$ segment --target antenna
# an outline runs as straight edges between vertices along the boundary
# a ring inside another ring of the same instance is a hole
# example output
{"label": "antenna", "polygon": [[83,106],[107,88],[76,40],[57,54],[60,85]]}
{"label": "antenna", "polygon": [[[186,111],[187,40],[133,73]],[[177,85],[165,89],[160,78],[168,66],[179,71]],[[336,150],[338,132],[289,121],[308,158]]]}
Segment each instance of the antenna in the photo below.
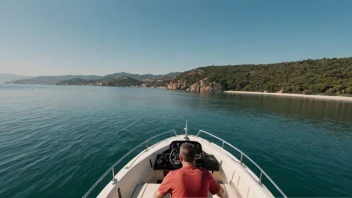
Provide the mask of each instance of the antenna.
{"label": "antenna", "polygon": [[184,138],[185,140],[189,140],[188,135],[188,122],[186,119],[186,127],[184,128],[185,132],[185,137]]}

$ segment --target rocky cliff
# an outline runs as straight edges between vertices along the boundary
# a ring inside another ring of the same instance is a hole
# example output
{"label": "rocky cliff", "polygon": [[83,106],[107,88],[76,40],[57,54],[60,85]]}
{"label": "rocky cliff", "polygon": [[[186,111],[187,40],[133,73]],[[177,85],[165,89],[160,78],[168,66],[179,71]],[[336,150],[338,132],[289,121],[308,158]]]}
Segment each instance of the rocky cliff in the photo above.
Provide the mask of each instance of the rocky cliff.
{"label": "rocky cliff", "polygon": [[179,80],[172,82],[171,81],[167,87],[167,89],[172,90],[182,90],[194,92],[220,92],[224,90],[223,86],[219,83],[215,82],[208,82],[206,78],[192,84],[189,84],[185,81],[187,80]]}

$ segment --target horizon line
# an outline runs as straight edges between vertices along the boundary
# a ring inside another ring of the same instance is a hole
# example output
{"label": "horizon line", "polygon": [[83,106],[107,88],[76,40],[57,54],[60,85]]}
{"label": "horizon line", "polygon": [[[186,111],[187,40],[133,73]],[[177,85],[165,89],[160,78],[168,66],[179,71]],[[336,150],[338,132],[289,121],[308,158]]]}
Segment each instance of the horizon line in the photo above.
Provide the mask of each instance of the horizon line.
{"label": "horizon line", "polygon": [[291,62],[296,62],[308,60],[314,60],[333,59],[337,59],[352,58],[352,56],[344,57],[326,57],[326,56],[322,58],[317,58],[313,59],[311,58],[301,59],[295,60],[281,61],[266,63],[249,63],[229,64],[219,64],[215,65],[215,64],[199,66],[189,70],[181,71],[183,72],[175,71],[162,74],[142,73],[144,74],[138,73],[134,73],[122,71],[120,72],[109,73],[100,75],[96,74],[69,74],[49,75],[26,75],[10,73],[1,73],[0,71],[0,74],[12,75],[21,76],[32,78],[42,76],[99,76],[104,77],[102,76],[110,75],[118,73],[125,73],[137,75],[166,75],[172,73],[181,73],[195,69],[212,66],[236,66],[255,65],[259,65],[257,66],[263,65],[267,65],[284,63]]}

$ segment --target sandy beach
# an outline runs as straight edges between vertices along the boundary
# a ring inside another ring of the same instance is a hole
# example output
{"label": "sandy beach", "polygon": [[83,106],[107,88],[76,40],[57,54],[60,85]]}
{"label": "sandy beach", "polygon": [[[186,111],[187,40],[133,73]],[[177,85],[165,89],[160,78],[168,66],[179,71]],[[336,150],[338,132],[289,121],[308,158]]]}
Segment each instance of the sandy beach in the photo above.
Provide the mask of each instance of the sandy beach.
{"label": "sandy beach", "polygon": [[327,100],[344,101],[348,102],[352,102],[352,97],[338,96],[333,96],[315,95],[309,95],[297,94],[279,93],[273,93],[259,92],[255,92],[237,91],[224,91],[224,93],[235,94],[243,94],[262,95],[269,95],[276,96],[291,97],[310,98],[314,99]]}

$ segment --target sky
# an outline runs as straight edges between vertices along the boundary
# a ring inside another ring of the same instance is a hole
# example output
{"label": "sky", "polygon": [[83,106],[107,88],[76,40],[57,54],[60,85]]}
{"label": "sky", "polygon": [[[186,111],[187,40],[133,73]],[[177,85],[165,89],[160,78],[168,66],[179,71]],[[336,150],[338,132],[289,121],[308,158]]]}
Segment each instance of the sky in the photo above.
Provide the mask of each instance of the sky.
{"label": "sky", "polygon": [[112,0],[2,0],[0,8],[0,73],[35,76],[40,75],[90,74],[101,75],[119,72],[163,74],[170,72],[189,70],[200,66],[238,64],[254,64],[282,62],[298,60],[352,56],[352,0],[231,0],[227,1],[203,0],[128,0],[124,1]]}

